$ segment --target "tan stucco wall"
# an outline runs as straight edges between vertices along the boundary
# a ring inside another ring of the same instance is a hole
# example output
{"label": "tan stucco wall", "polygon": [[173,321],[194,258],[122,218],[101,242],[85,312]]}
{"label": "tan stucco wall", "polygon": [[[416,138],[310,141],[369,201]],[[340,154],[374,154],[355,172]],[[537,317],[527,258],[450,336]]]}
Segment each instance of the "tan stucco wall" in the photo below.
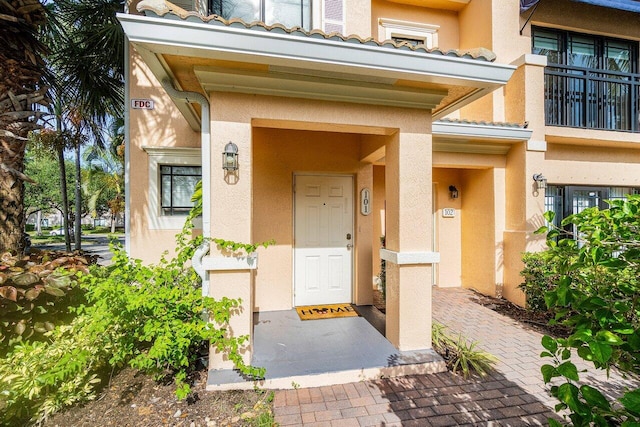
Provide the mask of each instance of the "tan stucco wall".
{"label": "tan stucco wall", "polygon": [[438,47],[445,50],[453,49],[457,49],[459,45],[459,34],[458,17],[457,12],[446,10],[441,10],[407,5],[381,0],[372,0],[371,5],[371,36],[378,40],[379,19],[384,18],[435,25],[439,25],[438,34]]}
{"label": "tan stucco wall", "polygon": [[[462,238],[462,217],[464,213],[462,209],[462,201],[465,196],[465,190],[462,186],[462,169],[455,169],[433,168],[433,179],[436,186],[436,204],[434,213],[435,217],[437,249],[440,253],[441,260],[437,267],[436,284],[441,287],[458,287],[462,285],[462,252],[461,248]],[[442,217],[443,208],[455,208],[455,217]],[[454,185],[458,190],[460,196],[456,199],[451,199],[449,189],[449,185]]]}
{"label": "tan stucco wall", "polygon": [[[360,161],[363,141],[372,139],[371,135],[359,135],[369,131],[374,134],[382,132],[394,133],[399,128],[418,133],[427,131],[424,112],[405,109],[226,93],[211,93],[212,117],[212,191],[215,198],[212,214],[212,235],[226,239],[259,242],[275,238],[277,245],[258,250],[259,266],[252,283],[255,291],[255,310],[289,309],[292,304],[292,246],[293,242],[292,205],[292,180],[294,172],[336,173],[353,175],[356,179],[354,206],[359,212],[359,191],[364,186],[371,186],[373,182],[373,169],[371,165]],[[373,216],[364,217],[356,212],[355,287],[354,303],[371,304],[372,286]],[[237,144],[240,155],[239,180],[234,183],[226,182],[220,167],[216,167],[224,144],[230,140]],[[294,130],[300,128],[314,131]]]}
{"label": "tan stucco wall", "polygon": [[[163,251],[174,249],[174,236],[180,229],[163,230],[150,228],[149,215],[149,166],[148,156],[141,147],[146,146],[179,147],[200,147],[200,134],[189,127],[171,99],[161,87],[135,50],[131,46],[130,69],[130,98],[146,98],[154,100],[155,106],[154,110],[130,110],[130,139],[129,162],[131,166],[129,173],[130,193],[130,229],[128,230],[130,237],[131,256],[149,262],[157,262]],[[157,242],[164,242],[160,246]]]}
{"label": "tan stucco wall", "polygon": [[[327,132],[310,132],[291,130],[253,128],[254,149],[253,242],[259,242],[274,239],[277,244],[259,252],[259,266],[255,282],[256,300],[254,309],[258,311],[287,309],[292,307],[293,271],[293,197],[292,193],[294,173],[313,173],[344,174],[354,176],[356,191],[367,182],[367,166],[359,163],[360,136],[356,134],[343,134]],[[371,285],[371,266],[371,226],[365,217],[359,214],[359,190],[354,195],[356,254],[354,262],[362,276],[369,276],[365,286],[358,286],[358,304],[371,303],[370,298],[363,295]]]}
{"label": "tan stucco wall", "polygon": [[496,250],[494,237],[495,233],[494,182],[492,169],[481,169],[479,170],[467,170],[462,173],[462,207],[464,214],[462,218],[462,283],[464,287],[475,289],[487,295],[495,296],[496,273],[493,267],[495,263]]}
{"label": "tan stucco wall", "polygon": [[379,249],[381,246],[381,242],[380,238],[385,235],[386,230],[385,223],[386,219],[385,208],[385,170],[384,166],[373,166],[373,176],[372,207],[373,223],[372,246],[372,257],[373,275],[376,276],[380,274],[380,260]]}

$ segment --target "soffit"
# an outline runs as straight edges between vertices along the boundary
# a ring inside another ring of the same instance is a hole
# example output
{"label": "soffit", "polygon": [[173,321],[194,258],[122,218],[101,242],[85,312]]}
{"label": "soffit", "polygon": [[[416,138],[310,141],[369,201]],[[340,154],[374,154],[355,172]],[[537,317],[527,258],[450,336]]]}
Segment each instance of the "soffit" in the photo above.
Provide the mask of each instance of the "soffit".
{"label": "soffit", "polygon": [[432,8],[441,9],[446,9],[450,10],[459,11],[465,7],[471,0],[389,0],[396,3]]}

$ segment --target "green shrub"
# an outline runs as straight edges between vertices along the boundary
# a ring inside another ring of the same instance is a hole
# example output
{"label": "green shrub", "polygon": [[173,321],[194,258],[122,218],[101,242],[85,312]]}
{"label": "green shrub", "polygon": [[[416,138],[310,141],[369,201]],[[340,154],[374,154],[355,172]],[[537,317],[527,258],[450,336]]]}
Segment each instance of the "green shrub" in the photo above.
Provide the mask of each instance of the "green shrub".
{"label": "green shrub", "polygon": [[50,415],[65,407],[94,398],[100,381],[99,375],[106,367],[113,346],[108,337],[93,333],[91,317],[81,316],[75,318],[70,325],[60,326],[46,333],[48,341],[39,342],[35,341],[18,344],[0,365],[0,425],[13,426],[40,422]]}
{"label": "green shrub", "polygon": [[[627,200],[609,201],[610,209],[602,210],[592,208],[566,218],[561,225],[574,224],[578,232],[573,238],[555,239],[561,234],[561,230],[541,228],[538,232],[547,232],[549,251],[556,257],[559,275],[557,286],[545,294],[546,305],[555,313],[555,320],[571,329],[571,335],[565,339],[556,339],[546,336],[541,340],[545,351],[540,356],[551,359],[551,363],[543,365],[541,369],[544,382],[549,383],[555,378],[559,378],[551,388],[551,394],[559,400],[556,410],[566,410],[573,426],[640,425],[640,388],[628,390],[617,402],[610,402],[597,388],[578,384],[580,374],[571,359],[576,354],[595,368],[608,371],[614,365],[624,372],[640,375],[640,196],[629,196]],[[548,212],[545,217],[552,224],[553,214]],[[560,425],[557,421],[549,420],[552,426]]]}
{"label": "green shrub", "polygon": [[531,253],[524,253],[522,257],[524,264],[524,268],[520,274],[523,278],[523,283],[518,287],[524,292],[526,297],[527,309],[537,312],[544,312],[548,311],[544,297],[547,292],[555,288],[559,277],[558,269],[552,254],[546,251]]}
{"label": "green shrub", "polygon": [[[144,266],[140,260],[131,260],[121,248],[114,247],[113,264],[107,267],[92,267],[91,273],[80,276],[80,287],[85,290],[87,303],[76,308],[77,317],[67,326],[62,326],[45,333],[47,341],[18,345],[7,355],[6,362],[0,365],[0,418],[10,425],[20,425],[26,421],[37,422],[64,407],[93,398],[105,377],[104,373],[127,364],[155,377],[175,379],[177,396],[184,399],[191,389],[186,381],[188,371],[193,368],[199,355],[198,350],[209,343],[230,358],[244,375],[257,378],[264,376],[264,369],[254,368],[244,364],[240,353],[248,337],[230,337],[228,333],[228,320],[239,307],[240,301],[224,298],[219,301],[202,297],[199,277],[191,267],[189,261],[196,247],[203,242],[201,238],[191,240],[183,233],[178,236],[178,255],[172,260],[162,259],[158,265]],[[252,249],[254,245],[239,245],[243,250]]]}
{"label": "green shrub", "polygon": [[444,325],[434,322],[432,329],[432,343],[435,350],[444,357],[448,368],[455,373],[459,371],[465,379],[473,373],[484,376],[492,369],[493,365],[497,360],[494,356],[487,352],[476,348],[478,342],[472,341],[470,342],[459,334],[456,340],[446,334]]}

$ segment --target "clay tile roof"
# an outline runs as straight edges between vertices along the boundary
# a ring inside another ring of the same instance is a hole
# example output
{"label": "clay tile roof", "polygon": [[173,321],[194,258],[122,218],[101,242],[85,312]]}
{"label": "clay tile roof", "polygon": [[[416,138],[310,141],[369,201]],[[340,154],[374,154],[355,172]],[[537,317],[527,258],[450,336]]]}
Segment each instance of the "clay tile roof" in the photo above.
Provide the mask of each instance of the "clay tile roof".
{"label": "clay tile roof", "polygon": [[438,120],[438,122],[443,123],[460,124],[480,126],[487,126],[509,128],[518,128],[523,129],[528,127],[528,121],[523,124],[518,123],[498,122],[477,121],[464,119],[457,119],[443,118]]}
{"label": "clay tile roof", "polygon": [[309,31],[299,27],[288,28],[280,24],[267,25],[263,22],[256,21],[249,23],[237,18],[225,19],[217,15],[204,16],[196,12],[183,9],[165,0],[141,0],[137,6],[137,10],[146,14],[194,22],[201,22],[213,25],[222,25],[232,27],[244,28],[257,31],[266,31],[276,33],[290,34],[296,36],[315,38],[368,45],[440,55],[492,62],[496,59],[496,55],[491,51],[485,48],[479,48],[467,50],[452,49],[447,51],[436,48],[430,49],[423,45],[416,46],[404,41],[397,42],[390,40],[379,42],[371,37],[363,38],[357,35],[345,36],[336,32],[329,33],[316,29]]}

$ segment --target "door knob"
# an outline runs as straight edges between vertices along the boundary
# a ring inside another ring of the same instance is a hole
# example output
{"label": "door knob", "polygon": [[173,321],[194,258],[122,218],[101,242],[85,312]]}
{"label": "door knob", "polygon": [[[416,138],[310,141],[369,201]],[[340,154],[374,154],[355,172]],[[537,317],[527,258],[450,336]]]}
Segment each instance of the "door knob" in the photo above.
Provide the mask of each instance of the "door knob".
{"label": "door knob", "polygon": [[346,245],[347,249],[349,249],[353,248],[353,244],[350,243]]}

